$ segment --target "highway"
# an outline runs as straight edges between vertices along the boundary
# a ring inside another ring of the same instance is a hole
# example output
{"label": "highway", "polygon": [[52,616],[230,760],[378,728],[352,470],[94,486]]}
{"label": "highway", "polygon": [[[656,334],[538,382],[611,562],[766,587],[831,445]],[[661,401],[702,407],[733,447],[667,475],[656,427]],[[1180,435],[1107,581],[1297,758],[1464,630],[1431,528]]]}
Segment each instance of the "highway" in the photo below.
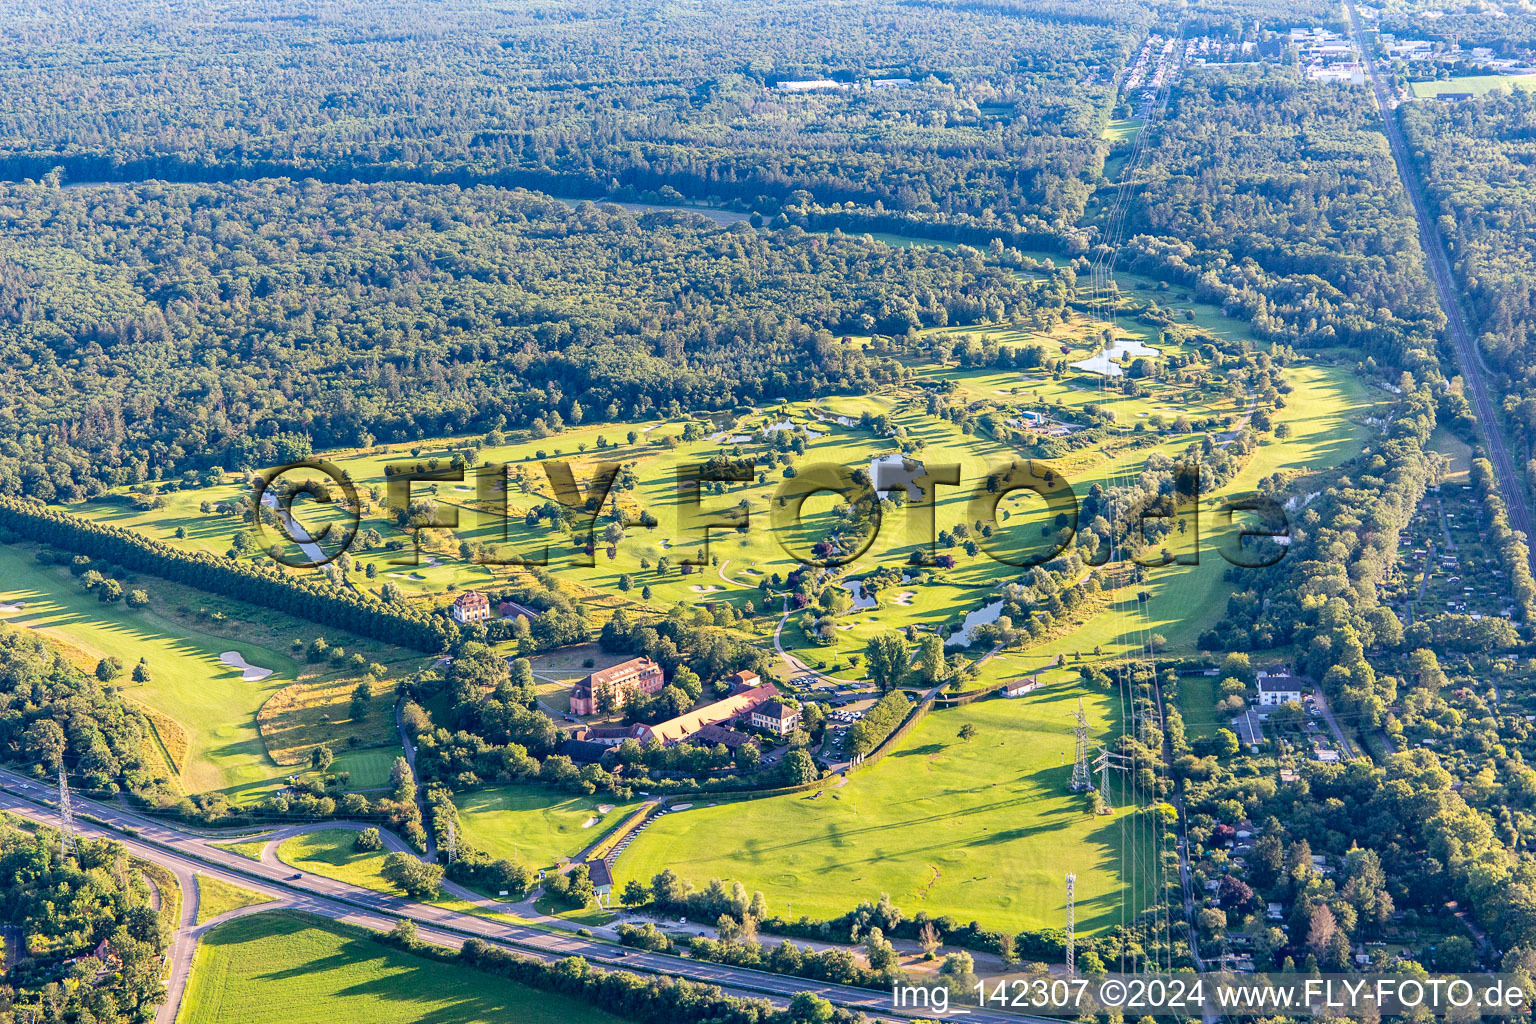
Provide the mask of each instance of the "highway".
{"label": "highway", "polygon": [[[73,796],[77,834],[92,838],[110,838],[124,843],[133,856],[164,866],[182,879],[194,871],[257,891],[298,910],[385,931],[402,917],[417,922],[421,940],[455,948],[472,936],[548,961],[579,955],[598,966],[680,978],[717,986],[735,996],[768,999],[781,1007],[798,992],[812,992],[839,1005],[865,1012],[878,1021],[934,1017],[932,1010],[892,1010],[890,994],[624,948],[609,942],[497,920],[408,900],[278,864],[257,862],[213,844],[224,837],[193,833],[113,805]],[[0,768],[0,809],[57,828],[62,823],[54,805],[54,788]],[[170,989],[179,995],[190,966],[192,944],[179,931],[171,952],[173,965]],[[1045,1018],[967,1007],[966,1020],[988,1024],[1045,1023]],[[174,1020],[176,1007],[170,1007],[159,1015],[160,1020]]]}
{"label": "highway", "polygon": [[[1484,445],[1497,476],[1499,490],[1507,508],[1511,527],[1526,538],[1528,545],[1532,540],[1532,521],[1526,498],[1508,451],[1484,375],[1481,360],[1465,316],[1443,241],[1422,197],[1405,140],[1393,112],[1394,108],[1391,96],[1381,76],[1374,55],[1368,47],[1353,0],[1346,0],[1352,34],[1368,73],[1401,182],[1413,208],[1430,273],[1443,308],[1462,373],[1470,391]],[[1536,548],[1529,552],[1532,571],[1536,574]]]}

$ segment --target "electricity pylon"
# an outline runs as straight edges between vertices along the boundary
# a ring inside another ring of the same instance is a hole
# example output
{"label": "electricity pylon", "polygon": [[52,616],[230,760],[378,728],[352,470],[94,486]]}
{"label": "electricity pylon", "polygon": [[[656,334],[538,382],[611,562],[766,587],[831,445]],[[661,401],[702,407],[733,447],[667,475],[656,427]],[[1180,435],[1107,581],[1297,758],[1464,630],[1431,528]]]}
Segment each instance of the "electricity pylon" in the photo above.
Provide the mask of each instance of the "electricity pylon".
{"label": "electricity pylon", "polygon": [[1081,697],[1075,714],[1076,724],[1074,728],[1075,742],[1074,766],[1070,786],[1075,793],[1093,789],[1088,762],[1088,726]]}
{"label": "electricity pylon", "polygon": [[1075,974],[1075,874],[1067,873],[1065,877],[1066,881],[1066,967],[1068,975]]}
{"label": "electricity pylon", "polygon": [[65,768],[61,762],[59,769],[58,782],[58,801],[62,825],[61,848],[61,857],[76,852],[74,836],[74,817]]}

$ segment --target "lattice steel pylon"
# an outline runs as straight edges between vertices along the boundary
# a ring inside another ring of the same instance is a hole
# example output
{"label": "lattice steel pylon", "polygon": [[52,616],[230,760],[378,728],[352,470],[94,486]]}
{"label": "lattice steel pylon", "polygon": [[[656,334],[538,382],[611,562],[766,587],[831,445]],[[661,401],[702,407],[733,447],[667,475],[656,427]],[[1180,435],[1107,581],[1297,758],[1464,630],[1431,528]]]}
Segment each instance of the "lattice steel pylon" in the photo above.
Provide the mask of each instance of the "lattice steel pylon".
{"label": "lattice steel pylon", "polygon": [[451,816],[446,818],[447,844],[447,860],[450,864],[456,859],[457,851],[457,840],[455,819]]}
{"label": "lattice steel pylon", "polygon": [[1076,724],[1074,728],[1075,740],[1074,766],[1070,785],[1074,793],[1094,789],[1088,763],[1088,726],[1081,697],[1075,714]]}
{"label": "lattice steel pylon", "polygon": [[1099,813],[1104,814],[1111,813],[1113,809],[1110,797],[1109,772],[1111,768],[1122,771],[1127,771],[1126,765],[1121,763],[1115,763],[1117,759],[1124,762],[1130,761],[1125,755],[1114,753],[1101,746],[1093,767],[1101,772],[1101,784],[1100,791],[1103,798],[1103,804]]}
{"label": "lattice steel pylon", "polygon": [[1066,967],[1069,975],[1075,973],[1075,874],[1069,873],[1065,874],[1066,883]]}
{"label": "lattice steel pylon", "polygon": [[61,762],[59,769],[58,782],[58,799],[62,830],[61,841],[61,857],[76,852],[74,836],[74,817],[65,768]]}

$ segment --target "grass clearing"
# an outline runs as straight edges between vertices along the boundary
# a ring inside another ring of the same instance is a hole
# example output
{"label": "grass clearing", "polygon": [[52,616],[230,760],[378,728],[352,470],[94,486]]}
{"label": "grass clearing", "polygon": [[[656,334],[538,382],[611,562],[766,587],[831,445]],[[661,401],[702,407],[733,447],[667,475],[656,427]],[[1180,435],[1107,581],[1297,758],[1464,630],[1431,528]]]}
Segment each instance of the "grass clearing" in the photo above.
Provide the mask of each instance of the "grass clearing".
{"label": "grass clearing", "polygon": [[268,842],[266,838],[247,841],[220,843],[214,845],[254,861],[260,861],[264,849]]}
{"label": "grass clearing", "polygon": [[1480,98],[1498,87],[1507,91],[1536,88],[1536,75],[1509,76],[1496,74],[1455,77],[1447,80],[1419,81],[1409,83],[1414,98],[1433,98],[1448,93],[1469,93]]}
{"label": "grass clearing", "polygon": [[373,939],[368,931],[293,912],[273,911],[234,919],[210,930],[199,944],[180,1017],[181,1024],[308,1024],[320,1020],[351,1020],[379,1024],[479,1024],[486,1021],[515,1021],[519,1024],[619,1024],[618,1018],[569,997],[541,991],[459,965],[416,956]]}
{"label": "grass clearing", "polygon": [[1217,720],[1215,709],[1218,693],[1216,688],[1218,680],[1214,677],[1200,676],[1190,676],[1179,679],[1179,709],[1184,721],[1187,736],[1192,739],[1214,736],[1221,723]]}
{"label": "grass clearing", "polygon": [[198,872],[197,877],[199,896],[196,923],[201,924],[234,910],[273,902],[272,898]]}
{"label": "grass clearing", "polygon": [[[749,890],[762,890],[773,912],[830,919],[886,892],[909,916],[921,910],[1001,929],[1058,927],[1064,911],[1062,875],[1077,872],[1077,923],[1084,934],[1105,932],[1148,902],[1155,881],[1138,872],[1133,892],[1127,865],[1137,857],[1138,840],[1150,843],[1156,836],[1139,814],[1122,809],[1107,817],[1088,814],[1083,796],[1069,792],[1073,710],[1083,694],[1094,738],[1113,732],[1119,712],[1116,698],[1063,685],[1015,700],[991,700],[928,715],[893,755],[851,777],[842,787],[740,803],[724,803],[663,815],[638,836],[616,863],[616,886],[671,869],[701,888],[713,877],[741,880]],[[956,735],[967,722],[979,731],[969,744]],[[1124,805],[1118,786],[1112,782],[1116,806]],[[1140,863],[1154,863],[1150,851],[1141,850]]]}
{"label": "grass clearing", "polygon": [[279,859],[290,866],[350,884],[385,892],[399,893],[395,887],[383,879],[381,872],[387,854],[383,851],[361,852],[354,849],[357,832],[344,829],[324,829],[292,837],[280,843],[276,852]]}
{"label": "grass clearing", "polygon": [[564,859],[573,858],[627,818],[641,802],[617,803],[611,796],[568,796],[540,786],[505,785],[489,787],[457,795],[455,801],[466,840],[493,857],[505,857],[536,868],[551,868]]}

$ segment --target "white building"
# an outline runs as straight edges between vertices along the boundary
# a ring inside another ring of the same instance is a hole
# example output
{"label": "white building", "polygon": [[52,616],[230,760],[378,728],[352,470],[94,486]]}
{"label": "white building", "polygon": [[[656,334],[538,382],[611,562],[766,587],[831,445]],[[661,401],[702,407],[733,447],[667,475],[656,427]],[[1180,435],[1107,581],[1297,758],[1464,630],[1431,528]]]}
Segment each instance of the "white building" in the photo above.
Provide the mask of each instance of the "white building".
{"label": "white building", "polygon": [[1300,703],[1303,698],[1303,690],[1300,680],[1288,675],[1268,675],[1257,680],[1259,706],[1273,707],[1295,702]]}

